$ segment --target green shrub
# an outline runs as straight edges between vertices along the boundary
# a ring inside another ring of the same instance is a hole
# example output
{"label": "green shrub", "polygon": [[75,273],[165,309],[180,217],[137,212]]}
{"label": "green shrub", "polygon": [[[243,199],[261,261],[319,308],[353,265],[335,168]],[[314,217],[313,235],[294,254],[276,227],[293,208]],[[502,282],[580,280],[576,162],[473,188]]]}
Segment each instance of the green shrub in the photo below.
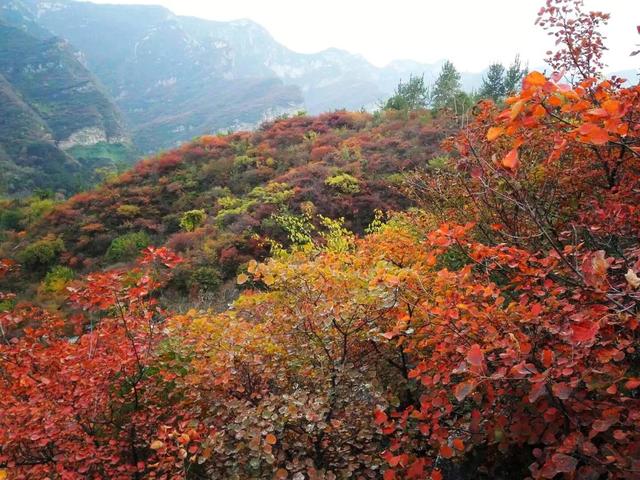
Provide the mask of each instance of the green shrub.
{"label": "green shrub", "polygon": [[326,185],[331,187],[342,193],[347,194],[356,194],[360,192],[359,180],[356,178],[346,173],[342,173],[326,178],[325,183]]}
{"label": "green shrub", "polygon": [[18,254],[18,259],[23,266],[29,270],[42,270],[46,269],[57,262],[59,255],[64,251],[65,247],[63,241],[59,238],[45,238],[29,245]]}
{"label": "green shrub", "polygon": [[236,169],[240,170],[253,166],[255,163],[255,159],[246,155],[240,155],[235,157],[233,164]]}
{"label": "green shrub", "polygon": [[19,210],[15,209],[10,209],[0,212],[0,229],[11,230],[18,230],[23,216]]}
{"label": "green shrub", "polygon": [[61,292],[69,281],[74,279],[76,273],[71,268],[64,266],[54,266],[47,274],[43,282],[44,290],[51,293],[57,293]]}
{"label": "green shrub", "polygon": [[132,232],[115,238],[111,243],[106,253],[106,257],[110,262],[131,260],[137,256],[139,252],[150,244],[150,238],[146,232],[141,231],[139,232]]}
{"label": "green shrub", "polygon": [[131,218],[135,217],[139,215],[141,210],[140,207],[139,207],[135,205],[126,204],[119,206],[117,209],[117,213],[122,216],[126,217]]}
{"label": "green shrub", "polygon": [[204,291],[215,291],[222,285],[222,277],[218,269],[208,266],[200,266],[193,271],[189,279],[189,287],[195,287],[199,290]]}
{"label": "green shrub", "polygon": [[180,220],[180,227],[186,231],[191,232],[203,225],[206,218],[206,214],[204,210],[200,209],[198,210],[194,210],[188,211],[183,213]]}

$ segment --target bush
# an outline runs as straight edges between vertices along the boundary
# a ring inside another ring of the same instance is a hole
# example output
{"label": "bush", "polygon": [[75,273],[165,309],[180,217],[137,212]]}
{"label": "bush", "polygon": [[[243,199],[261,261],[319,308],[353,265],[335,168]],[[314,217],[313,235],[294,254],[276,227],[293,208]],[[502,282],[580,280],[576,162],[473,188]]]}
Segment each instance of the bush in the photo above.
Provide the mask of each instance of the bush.
{"label": "bush", "polygon": [[42,270],[46,269],[52,265],[57,261],[59,254],[63,252],[65,248],[63,241],[59,238],[45,238],[29,245],[18,254],[18,259],[23,266],[29,270]]}
{"label": "bush", "polygon": [[135,217],[139,215],[140,213],[140,207],[139,207],[135,205],[124,204],[126,205],[122,205],[117,208],[117,213],[122,216],[129,218]]}
{"label": "bush", "polygon": [[180,227],[186,231],[191,232],[203,225],[206,218],[206,214],[204,210],[200,209],[188,211],[183,213],[180,220]]}
{"label": "bush", "polygon": [[106,253],[106,257],[110,262],[131,260],[137,256],[139,252],[150,244],[150,238],[146,232],[141,231],[139,232],[132,232],[115,238],[111,243]]}
{"label": "bush", "polygon": [[189,288],[196,288],[201,291],[215,291],[222,285],[222,278],[220,272],[216,268],[208,266],[200,266],[193,271],[189,279]]}
{"label": "bush", "polygon": [[348,194],[356,194],[360,192],[359,180],[356,178],[346,173],[342,173],[329,177],[325,180],[325,184],[335,189],[341,193]]}
{"label": "bush", "polygon": [[71,268],[64,266],[54,266],[47,274],[43,282],[44,291],[52,293],[58,293],[62,291],[69,281],[74,279],[76,273]]}

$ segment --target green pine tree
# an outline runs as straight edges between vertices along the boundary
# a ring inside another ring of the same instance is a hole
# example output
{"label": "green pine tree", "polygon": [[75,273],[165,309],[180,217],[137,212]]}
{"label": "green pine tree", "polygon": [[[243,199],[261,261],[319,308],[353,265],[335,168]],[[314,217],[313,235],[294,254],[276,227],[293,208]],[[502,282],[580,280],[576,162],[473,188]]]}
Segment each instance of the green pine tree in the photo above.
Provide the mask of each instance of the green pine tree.
{"label": "green pine tree", "polygon": [[436,109],[446,108],[453,108],[455,99],[461,91],[461,78],[460,74],[455,67],[450,61],[446,61],[443,66],[434,86],[432,98],[433,107]]}

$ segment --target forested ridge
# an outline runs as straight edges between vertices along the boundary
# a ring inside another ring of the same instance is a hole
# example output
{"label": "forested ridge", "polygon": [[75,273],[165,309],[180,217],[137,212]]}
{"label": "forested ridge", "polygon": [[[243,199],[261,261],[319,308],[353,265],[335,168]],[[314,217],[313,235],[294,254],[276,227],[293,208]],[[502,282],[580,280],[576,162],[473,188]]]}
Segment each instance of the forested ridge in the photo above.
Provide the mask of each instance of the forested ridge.
{"label": "forested ridge", "polygon": [[267,123],[256,131],[202,137],[183,147],[146,159],[124,174],[106,179],[101,186],[60,203],[45,197],[5,202],[0,268],[0,478],[21,479],[344,479],[640,479],[640,364],[638,348],[640,304],[640,90],[637,80],[602,77],[606,13],[585,11],[579,0],[548,0],[537,20],[559,42],[547,61],[554,73],[526,72],[515,92],[507,88],[460,111],[456,91],[438,108],[423,109],[426,91],[419,78],[400,84],[394,96],[375,114],[342,111],[316,116],[300,115]]}

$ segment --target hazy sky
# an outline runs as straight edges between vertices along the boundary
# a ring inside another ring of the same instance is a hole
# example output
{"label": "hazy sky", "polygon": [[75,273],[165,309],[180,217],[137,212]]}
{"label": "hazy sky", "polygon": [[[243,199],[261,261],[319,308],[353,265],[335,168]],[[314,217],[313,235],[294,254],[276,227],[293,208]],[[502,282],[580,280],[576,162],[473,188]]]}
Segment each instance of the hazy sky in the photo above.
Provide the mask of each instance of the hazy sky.
{"label": "hazy sky", "polygon": [[[452,60],[460,70],[479,71],[495,60],[507,63],[518,53],[533,66],[542,65],[545,52],[552,47],[554,41],[533,23],[543,0],[262,0],[93,0],[97,3],[161,4],[178,14],[218,20],[248,18],[261,24],[281,43],[295,51],[310,53],[330,47],[335,47],[361,54],[370,61],[381,66],[395,59],[409,59],[425,62],[433,62],[445,58]],[[610,70],[634,69],[640,66],[640,56],[630,57],[630,53],[640,41],[636,28],[640,23],[640,0],[586,0],[589,9],[609,12],[613,16],[606,30],[608,51],[606,58]]]}

